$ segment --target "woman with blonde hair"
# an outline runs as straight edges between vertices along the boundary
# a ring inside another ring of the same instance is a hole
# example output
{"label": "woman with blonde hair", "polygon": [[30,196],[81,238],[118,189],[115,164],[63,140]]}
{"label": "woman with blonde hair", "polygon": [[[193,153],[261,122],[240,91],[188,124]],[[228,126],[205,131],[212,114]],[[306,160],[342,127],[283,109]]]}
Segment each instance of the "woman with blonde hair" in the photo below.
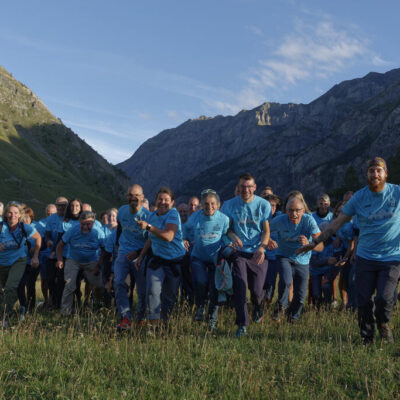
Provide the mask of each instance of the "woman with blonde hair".
{"label": "woman with blonde hair", "polygon": [[0,312],[2,317],[1,326],[4,327],[8,325],[8,316],[12,313],[14,305],[17,299],[17,289],[20,281],[24,273],[27,261],[26,252],[26,244],[27,240],[32,238],[36,240],[31,261],[31,266],[36,269],[39,265],[39,261],[38,257],[41,244],[41,237],[35,228],[23,222],[25,217],[23,208],[18,202],[9,202],[5,208],[4,213],[4,221],[0,222],[1,231],[0,234]]}

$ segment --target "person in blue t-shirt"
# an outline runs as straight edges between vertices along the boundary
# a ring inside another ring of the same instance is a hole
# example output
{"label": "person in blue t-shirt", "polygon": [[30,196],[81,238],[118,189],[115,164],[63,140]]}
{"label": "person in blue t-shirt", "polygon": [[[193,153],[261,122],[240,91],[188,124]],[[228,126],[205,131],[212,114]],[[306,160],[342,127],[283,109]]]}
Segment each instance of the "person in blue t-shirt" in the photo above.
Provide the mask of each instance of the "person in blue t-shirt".
{"label": "person in blue t-shirt", "polygon": [[[307,286],[309,274],[309,263],[311,254],[301,255],[296,254],[296,251],[304,245],[309,243],[315,237],[321,233],[314,219],[310,214],[306,213],[307,206],[301,193],[295,192],[286,201],[285,213],[273,219],[270,225],[271,233],[276,233],[278,237],[277,241],[271,239],[268,247],[270,250],[277,249],[277,257],[279,269],[278,302],[274,313],[273,320],[280,321],[286,310],[286,314],[289,322],[296,322],[300,317],[306,295]],[[289,289],[293,282],[293,298],[288,308],[288,301]],[[315,250],[320,252],[323,248],[322,242]]]}
{"label": "person in blue t-shirt", "polygon": [[146,239],[145,233],[136,221],[148,221],[150,212],[141,205],[144,196],[142,186],[135,184],[128,188],[127,195],[128,204],[121,206],[118,212],[117,218],[118,222],[116,242],[117,242],[118,254],[114,264],[114,285],[116,306],[121,319],[117,326],[117,330],[128,330],[131,328],[132,312],[130,302],[128,296],[128,289],[126,283],[126,279],[129,273],[131,278],[135,280],[138,297],[138,301],[136,313],[136,321],[138,325],[142,326],[146,318],[146,292],[145,269],[143,264],[140,269],[136,269],[135,262],[144,246]]}
{"label": "person in blue t-shirt", "polygon": [[328,194],[324,193],[319,196],[317,200],[317,207],[316,211],[312,214],[318,226],[322,223],[327,222],[331,222],[333,218],[333,214],[331,210],[330,209],[331,202],[330,198]]}
{"label": "person in blue t-shirt", "polygon": [[[276,249],[272,250],[266,249],[266,255],[268,262],[268,268],[264,286],[267,304],[271,303],[274,295],[276,284],[277,276],[279,271],[279,267],[276,257]],[[271,219],[280,215],[281,215],[280,207],[281,205],[281,199],[277,195],[273,194],[266,194],[264,198],[270,203],[271,209]],[[271,238],[276,241],[277,239],[277,235],[272,233],[271,234]],[[265,192],[270,187],[267,187],[262,191]]]}
{"label": "person in blue t-shirt", "polygon": [[[366,172],[368,185],[355,193],[344,206],[342,212],[322,233],[315,241],[303,247],[301,251],[305,252],[313,249],[317,243],[324,240],[339,230],[343,224],[350,221],[352,216],[356,216],[359,232],[357,247],[357,266],[356,275],[358,290],[358,312],[360,332],[365,344],[372,343],[375,338],[375,320],[383,342],[393,342],[393,336],[390,326],[394,290],[397,285],[400,273],[400,187],[386,182],[388,174],[385,160],[377,156],[368,162]],[[376,296],[372,298],[376,290]]]}
{"label": "person in blue t-shirt", "polygon": [[233,257],[233,287],[237,330],[235,336],[240,337],[247,334],[247,326],[249,322],[247,303],[247,284],[250,290],[253,307],[252,317],[254,322],[259,323],[262,319],[262,312],[264,296],[263,288],[268,266],[268,262],[265,256],[265,252],[269,239],[269,220],[271,216],[271,208],[269,202],[255,195],[256,185],[254,177],[249,172],[241,175],[237,186],[240,195],[224,203],[221,210],[225,214],[230,218],[230,228],[238,237],[237,245],[238,250]]}
{"label": "person in blue t-shirt", "polygon": [[218,306],[218,293],[215,287],[215,266],[214,262],[223,244],[222,240],[226,237],[226,242],[230,242],[226,235],[227,235],[229,227],[229,218],[224,214],[218,210],[220,206],[220,199],[216,192],[209,188],[201,193],[201,201],[202,209],[192,214],[186,223],[183,228],[183,236],[186,242],[189,237],[193,238],[193,248],[191,254],[191,270],[195,299],[196,308],[195,321],[203,321],[205,306],[207,299],[209,293],[208,320],[210,330],[216,329]]}
{"label": "person in blue t-shirt", "polygon": [[1,201],[0,204],[0,222],[1,222],[3,221],[3,217],[4,205]]}
{"label": "person in blue t-shirt", "polygon": [[148,305],[148,320],[153,329],[157,328],[160,318],[166,321],[173,310],[176,301],[181,278],[181,263],[186,251],[183,241],[181,222],[178,211],[173,207],[174,203],[174,195],[171,189],[163,187],[157,192],[155,205],[156,203],[157,210],[152,213],[147,221],[138,221],[137,223],[143,230],[148,232],[148,239],[136,263],[137,268],[141,268],[146,253],[151,247],[152,255],[147,265],[146,280],[146,289]]}
{"label": "person in blue t-shirt", "polygon": [[36,239],[30,265],[34,268],[38,268],[39,264],[39,252],[41,245],[41,237],[34,227],[24,223],[24,211],[21,205],[15,202],[11,202],[5,207],[4,214],[4,221],[0,222],[1,229],[0,236],[0,291],[4,291],[3,296],[0,297],[0,323],[3,327],[7,325],[7,317],[12,313],[14,305],[17,299],[17,288],[25,270],[27,257],[27,250],[26,241],[30,239]]}
{"label": "person in blue t-shirt", "polygon": [[[60,270],[64,268],[65,284],[61,304],[61,312],[64,316],[69,315],[72,311],[73,297],[77,284],[77,277],[80,270],[83,270],[86,278],[92,288],[95,288],[94,294],[96,300],[100,301],[102,294],[102,287],[103,287],[98,260],[99,249],[104,247],[104,234],[102,230],[95,227],[95,214],[89,211],[85,211],[80,214],[79,224],[72,227],[65,232],[62,237],[56,248],[57,262],[57,266]],[[68,257],[65,262],[65,269],[64,264],[63,252],[65,245],[69,245]]]}
{"label": "person in blue t-shirt", "polygon": [[48,217],[45,230],[45,237],[46,247],[50,249],[51,251],[47,261],[47,267],[48,285],[50,296],[50,306],[56,309],[60,309],[62,295],[64,286],[64,275],[63,271],[56,267],[56,258],[55,251],[58,240],[58,228],[64,217],[68,202],[66,197],[61,196],[57,198],[55,203],[57,211],[56,213]]}

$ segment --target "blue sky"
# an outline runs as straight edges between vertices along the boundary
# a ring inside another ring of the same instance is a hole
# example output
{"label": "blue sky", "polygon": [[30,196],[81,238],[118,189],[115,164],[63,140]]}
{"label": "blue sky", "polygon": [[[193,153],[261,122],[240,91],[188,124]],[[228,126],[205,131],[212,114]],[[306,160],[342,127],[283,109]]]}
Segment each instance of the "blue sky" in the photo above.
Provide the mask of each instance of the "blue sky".
{"label": "blue sky", "polygon": [[338,0],[333,1],[257,0],[182,0],[144,1],[128,0],[42,1],[38,2],[13,0],[2,4],[2,20],[0,26],[0,64],[36,93],[56,116],[113,164],[124,161],[147,139],[164,129],[177,126],[188,119],[200,116],[233,115],[243,109],[251,109],[267,101],[308,103],[341,81],[363,76],[371,71],[383,72],[400,67],[399,34],[400,1]]}

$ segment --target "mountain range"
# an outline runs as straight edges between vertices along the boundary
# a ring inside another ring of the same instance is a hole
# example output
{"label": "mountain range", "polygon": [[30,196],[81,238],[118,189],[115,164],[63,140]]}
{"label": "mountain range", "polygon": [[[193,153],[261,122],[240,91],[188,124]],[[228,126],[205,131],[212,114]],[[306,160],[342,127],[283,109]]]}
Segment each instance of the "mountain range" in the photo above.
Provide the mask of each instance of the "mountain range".
{"label": "mountain range", "polygon": [[259,188],[269,185],[280,195],[285,196],[290,190],[299,189],[312,201],[321,192],[328,192],[337,197],[341,196],[345,190],[359,188],[365,181],[365,166],[368,159],[374,156],[381,156],[389,160],[390,179],[400,179],[400,166],[397,155],[400,143],[400,68],[383,74],[371,72],[364,77],[342,82],[309,104],[293,104],[265,103],[251,110],[243,110],[234,116],[203,117],[188,120],[176,128],[165,130],[143,143],[129,159],[117,165],[130,177],[131,181],[140,183],[144,188],[146,196],[153,198],[158,188],[164,185],[171,187],[180,201],[192,195],[199,195],[203,188],[213,188],[225,199],[232,198],[239,174],[249,172],[255,176]]}
{"label": "mountain range", "polygon": [[27,87],[15,79],[4,68],[0,67],[0,177],[1,183],[0,200],[4,203],[13,200],[26,203],[34,209],[38,216],[43,216],[45,204],[55,201],[56,196],[63,195],[69,198],[78,197],[84,202],[91,203],[96,211],[102,211],[112,206],[119,206],[129,181],[124,173],[109,163],[51,113],[40,99]]}

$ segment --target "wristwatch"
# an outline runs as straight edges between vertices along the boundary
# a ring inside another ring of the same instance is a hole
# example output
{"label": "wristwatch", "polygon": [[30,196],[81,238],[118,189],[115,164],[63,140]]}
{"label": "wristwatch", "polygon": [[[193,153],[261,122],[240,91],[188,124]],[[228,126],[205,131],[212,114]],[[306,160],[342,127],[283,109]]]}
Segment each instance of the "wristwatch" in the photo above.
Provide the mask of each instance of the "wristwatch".
{"label": "wristwatch", "polygon": [[145,231],[150,231],[150,230],[152,226],[151,224],[148,224],[145,229],[147,230]]}

